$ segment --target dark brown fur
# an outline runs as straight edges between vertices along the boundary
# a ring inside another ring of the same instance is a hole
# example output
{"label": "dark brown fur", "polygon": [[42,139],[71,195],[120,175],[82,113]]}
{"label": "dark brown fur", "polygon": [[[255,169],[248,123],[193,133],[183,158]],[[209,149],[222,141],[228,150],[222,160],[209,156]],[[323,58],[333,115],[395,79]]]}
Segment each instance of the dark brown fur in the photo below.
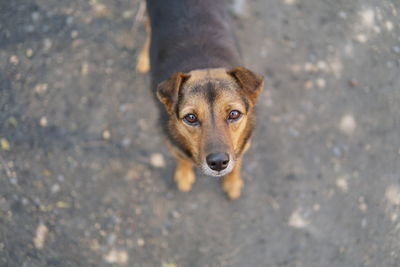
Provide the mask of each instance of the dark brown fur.
{"label": "dark brown fur", "polygon": [[[258,95],[263,87],[263,78],[243,67],[235,67],[241,65],[240,55],[237,43],[229,22],[229,18],[223,0],[147,0],[147,6],[151,28],[150,61],[153,87],[157,87],[157,95],[160,101],[165,106],[160,108],[160,122],[166,133],[168,146],[177,160],[175,179],[180,190],[189,191],[195,178],[192,166],[198,166],[212,175],[220,175],[208,168],[205,159],[210,153],[223,152],[229,154],[232,164],[231,169],[225,173],[224,189],[232,199],[239,197],[243,183],[240,177],[241,157],[250,144],[251,133],[254,127],[254,120],[253,109]],[[183,118],[190,113],[196,114],[199,120],[199,125],[194,127],[185,123]],[[232,122],[226,118],[232,110],[239,110],[243,115],[239,120]]]}

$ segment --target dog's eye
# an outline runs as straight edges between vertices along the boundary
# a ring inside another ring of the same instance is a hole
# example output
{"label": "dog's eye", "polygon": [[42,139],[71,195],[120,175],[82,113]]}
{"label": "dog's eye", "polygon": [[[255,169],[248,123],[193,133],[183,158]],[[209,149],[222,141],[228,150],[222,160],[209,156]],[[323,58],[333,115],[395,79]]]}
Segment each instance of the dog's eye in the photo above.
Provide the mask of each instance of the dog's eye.
{"label": "dog's eye", "polygon": [[235,121],[239,119],[241,117],[242,113],[240,111],[236,110],[234,110],[230,111],[230,112],[227,119],[229,120],[227,121]]}
{"label": "dog's eye", "polygon": [[192,113],[188,113],[190,114],[185,115],[183,119],[184,121],[190,125],[194,125],[192,126],[199,124],[199,121],[196,115]]}

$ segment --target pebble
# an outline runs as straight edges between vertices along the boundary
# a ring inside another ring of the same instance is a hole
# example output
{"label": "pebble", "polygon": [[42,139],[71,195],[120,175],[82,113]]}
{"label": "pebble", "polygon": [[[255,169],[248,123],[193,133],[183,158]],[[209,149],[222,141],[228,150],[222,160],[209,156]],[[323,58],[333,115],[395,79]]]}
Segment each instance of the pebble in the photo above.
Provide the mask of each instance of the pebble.
{"label": "pebble", "polygon": [[110,139],[111,135],[110,131],[109,130],[105,130],[104,132],[103,130],[102,137],[107,140]]}
{"label": "pebble", "polygon": [[127,137],[126,137],[122,139],[121,144],[122,146],[126,148],[130,146],[131,144],[131,139]]}
{"label": "pebble", "polygon": [[347,192],[348,190],[348,186],[347,177],[343,176],[339,176],[338,178],[337,176],[336,182],[336,186],[340,189],[342,190],[340,191]]}
{"label": "pebble", "polygon": [[359,209],[363,212],[365,213],[366,211],[367,213],[368,207],[365,201],[365,198],[361,196],[361,198],[360,196],[358,200],[359,202]]}
{"label": "pebble", "polygon": [[397,185],[391,185],[386,188],[385,195],[386,198],[391,204],[396,205],[400,205],[400,187]]}
{"label": "pebble", "polygon": [[52,48],[52,41],[50,39],[46,38],[45,38],[43,42],[43,49],[46,53],[47,52]]}
{"label": "pebble", "polygon": [[41,84],[37,84],[34,88],[34,92],[40,95],[41,95],[47,92],[48,88],[48,84],[46,83],[39,83]]}
{"label": "pebble", "polygon": [[16,55],[12,55],[9,60],[10,62],[11,63],[15,65],[17,65],[19,63],[19,59]]}
{"label": "pebble", "polygon": [[94,7],[94,11],[96,16],[101,17],[102,17],[106,16],[108,12],[107,7],[103,4],[95,4]]}
{"label": "pebble", "polygon": [[340,126],[339,126],[342,131],[343,132],[348,135],[352,135],[354,131],[356,128],[356,122],[354,118],[351,114],[347,114],[343,116],[340,123]]}
{"label": "pebble", "polygon": [[355,36],[355,40],[359,42],[360,43],[366,43],[367,39],[367,36],[364,34],[358,34]]}
{"label": "pebble", "polygon": [[291,215],[288,222],[289,226],[296,228],[305,228],[309,223],[310,222],[306,221],[300,213],[300,211],[301,210],[297,209]]}
{"label": "pebble", "polygon": [[42,127],[46,127],[48,124],[48,119],[44,116],[42,117],[41,117],[39,122]]}
{"label": "pebble", "polygon": [[289,5],[293,5],[298,1],[296,0],[283,0],[284,4]]}
{"label": "pebble", "polygon": [[48,230],[47,226],[42,223],[40,223],[37,228],[36,231],[35,238],[34,236],[33,242],[36,248],[40,250],[41,249],[44,247],[45,239],[48,232]]}
{"label": "pebble", "polygon": [[153,167],[160,168],[165,167],[165,161],[163,155],[160,153],[152,153],[150,157],[150,162]]}
{"label": "pebble", "polygon": [[128,253],[124,250],[122,250],[112,249],[109,253],[104,256],[104,259],[107,263],[112,264],[119,264],[123,265],[127,264],[129,257]]}
{"label": "pebble", "polygon": [[68,16],[66,19],[66,24],[68,25],[72,25],[74,21],[74,17],[72,16]]}
{"label": "pebble", "polygon": [[357,80],[353,79],[352,78],[349,82],[349,84],[351,87],[355,87],[359,85],[357,84],[359,84]]}
{"label": "pebble", "polygon": [[40,19],[40,15],[39,12],[33,12],[31,15],[32,20],[35,22],[39,20]]}
{"label": "pebble", "polygon": [[5,151],[9,151],[10,149],[10,145],[7,139],[3,138],[1,138],[0,141],[0,145],[1,149]]}
{"label": "pebble", "polygon": [[33,51],[30,47],[29,49],[27,49],[25,53],[28,58],[31,58],[33,55]]}
{"label": "pebble", "polygon": [[323,89],[321,88],[325,88],[326,85],[326,81],[322,78],[318,78],[316,81],[316,85],[320,88]]}
{"label": "pebble", "polygon": [[83,62],[81,66],[81,70],[80,73],[82,76],[86,76],[88,74],[89,70],[89,63],[87,62]]}
{"label": "pebble", "polygon": [[390,21],[386,21],[385,24],[385,26],[388,31],[392,31],[394,27],[392,22]]}
{"label": "pebble", "polygon": [[306,88],[304,89],[312,89],[314,86],[314,82],[311,80],[307,80],[305,83],[304,87]]}
{"label": "pebble", "polygon": [[59,192],[60,190],[60,185],[56,183],[57,184],[53,184],[50,189],[50,192],[53,194],[55,194]]}
{"label": "pebble", "polygon": [[73,31],[72,31],[70,35],[72,39],[76,39],[78,37],[79,33],[79,32],[75,30]]}
{"label": "pebble", "polygon": [[141,238],[139,238],[138,240],[137,238],[137,243],[139,247],[143,247],[145,245],[145,241]]}

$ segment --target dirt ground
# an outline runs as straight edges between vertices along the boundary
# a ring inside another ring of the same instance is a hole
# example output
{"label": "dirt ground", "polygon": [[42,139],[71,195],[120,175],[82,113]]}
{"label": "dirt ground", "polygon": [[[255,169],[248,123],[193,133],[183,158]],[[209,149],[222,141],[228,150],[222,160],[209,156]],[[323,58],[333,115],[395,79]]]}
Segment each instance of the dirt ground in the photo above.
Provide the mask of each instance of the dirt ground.
{"label": "dirt ground", "polygon": [[258,123],[251,150],[246,155],[242,173],[245,181],[243,196],[239,200],[229,201],[223,193],[218,179],[200,176],[191,193],[178,192],[172,180],[174,162],[164,145],[156,123],[157,115],[148,76],[135,72],[136,58],[145,38],[144,5],[138,0],[123,1],[101,0],[28,0],[0,1],[0,266],[156,266],[165,267],[188,266],[302,266],[306,267],[337,266],[400,266],[400,1],[340,0],[333,1],[301,0],[229,1],[247,67],[266,76],[266,88],[259,99],[257,110]]}

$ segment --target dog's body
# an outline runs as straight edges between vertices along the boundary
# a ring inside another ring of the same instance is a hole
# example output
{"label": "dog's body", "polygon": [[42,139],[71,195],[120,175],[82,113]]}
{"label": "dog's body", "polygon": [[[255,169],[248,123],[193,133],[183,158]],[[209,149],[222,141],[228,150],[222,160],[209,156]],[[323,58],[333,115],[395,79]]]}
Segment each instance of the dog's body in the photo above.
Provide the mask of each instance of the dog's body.
{"label": "dog's body", "polygon": [[150,62],[153,88],[157,87],[157,96],[162,104],[160,120],[166,133],[168,146],[177,160],[175,179],[180,191],[189,191],[195,179],[193,165],[200,167],[204,173],[213,176],[225,176],[224,189],[232,199],[239,197],[243,183],[240,177],[241,157],[248,147],[251,134],[254,125],[253,110],[256,98],[263,86],[263,78],[240,66],[241,59],[237,43],[229,22],[229,18],[223,0],[147,0],[147,9],[150,20],[151,31]]}

